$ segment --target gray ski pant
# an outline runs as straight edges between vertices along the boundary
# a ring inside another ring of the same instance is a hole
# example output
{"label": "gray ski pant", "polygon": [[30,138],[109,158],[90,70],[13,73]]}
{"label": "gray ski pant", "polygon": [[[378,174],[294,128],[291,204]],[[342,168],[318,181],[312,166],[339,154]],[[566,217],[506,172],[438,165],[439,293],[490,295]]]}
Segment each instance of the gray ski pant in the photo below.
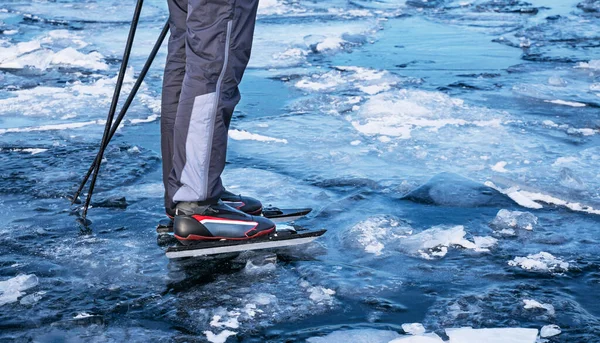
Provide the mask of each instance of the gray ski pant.
{"label": "gray ski pant", "polygon": [[239,85],[250,57],[258,0],[168,0],[170,35],[162,91],[161,122],[161,149],[163,164],[163,179],[165,190],[165,208],[173,208],[175,203],[181,201],[216,202],[223,190],[221,175],[225,165],[229,124],[235,107],[240,100]]}

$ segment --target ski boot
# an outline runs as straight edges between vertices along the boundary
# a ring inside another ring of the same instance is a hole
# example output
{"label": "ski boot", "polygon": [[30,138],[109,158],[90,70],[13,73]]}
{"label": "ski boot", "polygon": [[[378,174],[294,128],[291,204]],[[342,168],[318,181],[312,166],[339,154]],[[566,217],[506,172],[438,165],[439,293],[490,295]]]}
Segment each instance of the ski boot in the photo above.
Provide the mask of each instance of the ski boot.
{"label": "ski boot", "polygon": [[263,236],[275,232],[275,224],[270,220],[261,216],[253,216],[227,205],[220,200],[217,204],[209,205],[199,205],[193,202],[181,202],[177,204],[173,227],[174,235],[182,244],[186,245],[200,241],[229,240],[246,240]]}
{"label": "ski boot", "polygon": [[[261,215],[263,208],[262,203],[258,200],[254,198],[235,194],[226,190],[224,190],[220,198],[222,202],[236,209],[251,215]],[[166,214],[172,220],[175,216],[175,208],[165,208]]]}
{"label": "ski boot", "polygon": [[254,198],[235,194],[226,190],[224,190],[221,195],[220,199],[227,205],[246,213],[252,215],[260,215],[262,211],[263,207],[261,202]]}

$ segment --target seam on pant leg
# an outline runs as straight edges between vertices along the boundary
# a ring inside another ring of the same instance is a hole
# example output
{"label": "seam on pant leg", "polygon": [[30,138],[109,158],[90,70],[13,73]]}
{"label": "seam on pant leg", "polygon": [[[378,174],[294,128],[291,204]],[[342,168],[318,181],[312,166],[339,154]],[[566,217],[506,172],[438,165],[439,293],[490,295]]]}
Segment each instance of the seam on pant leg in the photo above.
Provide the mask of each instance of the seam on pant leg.
{"label": "seam on pant leg", "polygon": [[[232,22],[231,20],[227,22],[226,40],[225,43],[224,61],[223,66],[218,78],[216,86],[216,93],[213,111],[213,125],[215,121],[218,109],[218,105],[220,100],[221,94],[221,89],[222,83],[224,76],[229,60],[230,41],[231,37],[232,26]],[[209,140],[210,148],[205,161],[205,185],[204,183],[205,196],[208,197],[209,190],[208,188],[209,182],[209,178],[210,162],[212,155],[212,150],[214,135],[214,124],[210,131],[209,136]]]}

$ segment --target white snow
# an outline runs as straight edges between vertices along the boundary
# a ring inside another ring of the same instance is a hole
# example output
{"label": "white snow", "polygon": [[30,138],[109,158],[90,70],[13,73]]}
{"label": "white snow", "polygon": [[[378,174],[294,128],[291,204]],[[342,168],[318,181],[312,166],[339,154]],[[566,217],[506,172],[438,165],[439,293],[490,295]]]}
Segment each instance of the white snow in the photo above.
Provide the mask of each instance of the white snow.
{"label": "white snow", "polygon": [[131,119],[128,121],[132,124],[136,124],[153,122],[157,120],[159,117],[159,115],[155,114],[148,116],[147,118]]}
{"label": "white snow", "polygon": [[533,309],[537,308],[544,309],[548,312],[548,314],[553,316],[555,314],[555,310],[553,305],[549,304],[544,304],[532,299],[524,299],[523,301],[525,305],[524,306],[525,309]]}
{"label": "white snow", "polygon": [[339,37],[333,37],[329,36],[331,37],[327,37],[321,42],[316,45],[316,50],[320,52],[326,51],[329,50],[336,50],[342,47],[344,40]]}
{"label": "white snow", "polygon": [[576,65],[575,68],[590,69],[600,70],[600,60],[591,60],[588,62],[581,62]]}
{"label": "white snow", "polygon": [[560,206],[564,206],[574,211],[600,215],[600,209],[594,209],[593,207],[585,205],[578,203],[571,203],[567,201],[554,197],[550,195],[544,194],[537,192],[519,191],[518,194],[532,201],[540,201],[546,203]]}
{"label": "white snow", "polygon": [[226,327],[230,328],[235,329],[239,328],[239,323],[237,317],[231,317],[224,321],[221,321],[222,317],[219,315],[214,315],[210,323],[211,326],[216,327]]}
{"label": "white snow", "polygon": [[504,173],[509,172],[505,168],[508,163],[505,161],[499,161],[501,162],[497,162],[493,167],[492,165],[491,169],[497,172]]}
{"label": "white snow", "polygon": [[[356,114],[348,118],[354,128],[362,134],[371,135],[382,135],[404,139],[410,139],[412,136],[411,131],[418,129],[426,129],[431,132],[436,132],[445,127],[471,126],[480,127],[502,127],[500,118],[489,119],[491,116],[483,116],[479,109],[473,109],[464,105],[462,100],[453,98],[440,92],[432,92],[417,90],[402,89],[382,92],[368,98],[366,102],[362,104]],[[386,88],[384,81],[369,85],[361,85],[362,88],[373,85]],[[391,86],[393,82],[387,82]],[[378,92],[383,89],[377,89]]]}
{"label": "white snow", "polygon": [[24,291],[25,291],[38,285],[39,281],[36,275],[32,274],[22,274],[4,281],[0,281],[0,306],[10,303],[16,302],[21,296],[25,295]]}
{"label": "white snow", "polygon": [[569,263],[565,262],[549,253],[545,252],[541,252],[537,254],[529,255],[526,257],[516,257],[512,260],[507,263],[511,266],[516,266],[520,267],[525,270],[541,271],[552,272],[558,272],[567,271],[569,268]]}
{"label": "white snow", "polygon": [[543,338],[552,337],[560,334],[561,330],[559,326],[557,325],[552,324],[550,325],[546,325],[541,328],[540,333],[540,337]]}
{"label": "white snow", "polygon": [[82,319],[92,317],[95,315],[91,314],[90,314],[86,312],[81,312],[74,316],[73,319]]}
{"label": "white snow", "polygon": [[444,330],[450,339],[449,343],[514,343],[535,343],[537,338],[538,333],[538,329],[518,328],[495,328],[473,329],[469,327],[465,327],[461,328],[450,328]]}
{"label": "white snow", "polygon": [[205,334],[207,340],[212,343],[224,343],[226,342],[228,337],[236,335],[236,332],[235,332],[228,330],[221,331],[220,333],[216,334],[215,334],[211,331],[206,331],[202,332]]}
{"label": "white snow", "polygon": [[32,154],[30,155],[33,155],[41,153],[46,151],[49,149],[39,148],[0,148],[0,151],[4,151],[21,152],[27,152]]}
{"label": "white snow", "polygon": [[569,101],[559,100],[545,100],[545,102],[550,103],[561,105],[569,106],[574,107],[584,107],[587,105],[583,103]]}
{"label": "white snow", "polygon": [[45,125],[34,127],[10,128],[4,129],[0,129],[0,134],[20,132],[48,131],[55,130],[62,130],[79,128],[91,125],[103,125],[105,121],[101,120],[96,120],[92,121],[72,123],[57,124]]}
{"label": "white snow", "polygon": [[270,137],[258,134],[251,133],[243,130],[231,129],[233,130],[229,130],[229,137],[234,140],[253,140],[263,142],[274,142],[286,144],[289,142],[285,139],[282,139]]}
{"label": "white snow", "polygon": [[406,323],[401,326],[404,331],[409,334],[414,335],[420,335],[425,333],[426,331],[424,327],[421,323]]}

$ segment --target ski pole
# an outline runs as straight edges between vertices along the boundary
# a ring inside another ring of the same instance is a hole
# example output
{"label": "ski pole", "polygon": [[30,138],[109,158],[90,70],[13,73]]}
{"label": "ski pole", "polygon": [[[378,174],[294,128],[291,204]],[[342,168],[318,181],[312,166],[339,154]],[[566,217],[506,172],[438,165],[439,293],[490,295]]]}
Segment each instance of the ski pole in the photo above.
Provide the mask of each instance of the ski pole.
{"label": "ski pole", "polygon": [[[143,0],[137,0],[125,48],[121,65],[117,79],[116,84],[103,135],[99,151],[97,157],[98,161],[101,162],[108,140],[108,136],[111,128],[119,97],[130,54],[143,3]],[[97,163],[95,167],[85,203],[83,208],[82,217],[84,220],[86,217],[88,208],[93,192],[101,163]]]}
{"label": "ski pole", "polygon": [[[113,137],[117,130],[142,83],[153,62],[169,30],[169,25],[167,20],[156,42],[137,79],[132,88],[131,92],[125,102],[111,128],[105,148]],[[99,153],[98,153],[89,168],[73,198],[71,204],[75,203],[93,171],[98,163],[101,163],[101,158],[99,161]]]}

